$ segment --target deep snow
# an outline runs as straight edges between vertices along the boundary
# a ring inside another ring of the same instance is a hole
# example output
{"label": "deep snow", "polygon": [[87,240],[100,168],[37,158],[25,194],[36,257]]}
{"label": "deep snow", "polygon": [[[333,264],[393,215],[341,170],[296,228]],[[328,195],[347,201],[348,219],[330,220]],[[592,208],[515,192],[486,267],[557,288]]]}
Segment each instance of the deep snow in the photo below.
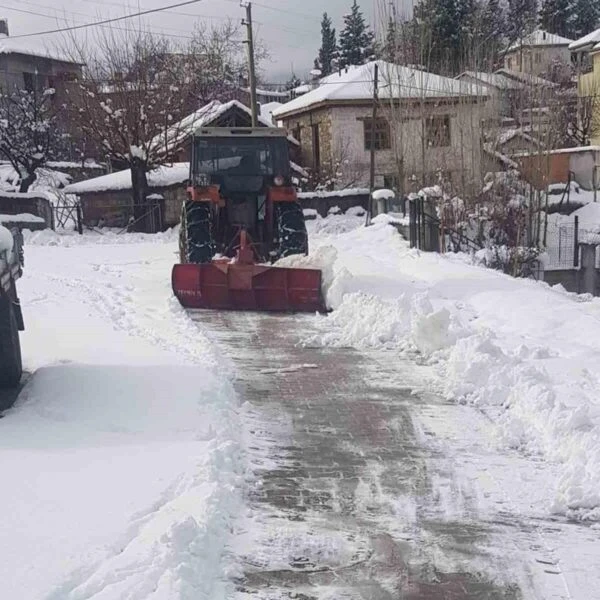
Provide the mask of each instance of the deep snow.
{"label": "deep snow", "polygon": [[410,354],[417,352],[433,363],[438,372],[437,389],[452,401],[475,404],[494,420],[499,444],[542,457],[558,467],[553,493],[545,499],[546,511],[585,520],[600,520],[600,378],[596,372],[600,359],[600,299],[575,295],[536,281],[517,279],[474,265],[468,256],[428,254],[410,248],[382,214],[366,229],[358,217],[339,215],[308,222],[312,250],[307,262],[323,267],[327,302],[334,312],[320,319],[321,334],[305,341],[324,345],[387,348]]}
{"label": "deep snow", "polygon": [[234,516],[241,510],[243,460],[240,454],[237,398],[231,384],[232,367],[171,296],[168,273],[175,256],[174,236],[59,235],[45,231],[26,235],[26,270],[19,287],[27,328],[21,337],[26,370],[34,372],[14,407],[0,419],[0,478],[2,482],[0,535],[4,550],[0,564],[0,597],[24,600],[143,599],[216,599],[228,596],[229,576],[237,567],[227,548]]}

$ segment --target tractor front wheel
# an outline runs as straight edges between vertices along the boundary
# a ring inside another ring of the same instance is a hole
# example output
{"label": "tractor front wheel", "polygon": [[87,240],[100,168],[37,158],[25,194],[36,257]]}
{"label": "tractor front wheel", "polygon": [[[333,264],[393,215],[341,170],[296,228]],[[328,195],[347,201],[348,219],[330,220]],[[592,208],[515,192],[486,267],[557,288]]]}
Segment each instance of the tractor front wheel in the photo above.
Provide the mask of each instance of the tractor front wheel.
{"label": "tractor front wheel", "polygon": [[277,254],[278,259],[288,256],[298,254],[308,255],[308,236],[302,208],[298,202],[287,202],[278,204],[276,211],[276,216],[277,236],[279,240],[279,244]]}
{"label": "tractor front wheel", "polygon": [[215,253],[215,245],[212,230],[212,222],[211,205],[207,202],[200,202],[186,201],[183,205],[182,210],[180,234],[180,258],[182,263],[193,263],[198,264],[207,263],[211,261]]}

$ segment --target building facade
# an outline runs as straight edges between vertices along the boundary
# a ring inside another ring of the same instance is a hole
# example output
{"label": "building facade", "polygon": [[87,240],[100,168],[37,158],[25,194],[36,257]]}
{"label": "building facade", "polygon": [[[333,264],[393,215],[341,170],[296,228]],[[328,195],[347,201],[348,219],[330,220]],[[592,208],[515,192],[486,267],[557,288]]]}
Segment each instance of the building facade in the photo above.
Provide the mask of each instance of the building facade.
{"label": "building facade", "polygon": [[[373,101],[369,96],[369,64],[347,73],[329,77],[320,87],[278,109],[274,114],[301,144],[302,165],[321,175],[321,181],[335,181],[335,187],[366,187],[370,180],[371,148],[375,149],[375,186],[393,188],[404,194],[438,182],[441,177],[461,193],[479,186],[481,180],[482,132],[481,124],[486,96],[478,96],[469,86],[457,81],[419,72],[412,78],[406,69],[377,61],[383,90],[385,85],[391,89],[397,84],[386,80],[385,70],[403,69],[402,83],[386,97],[382,95],[377,103],[377,116],[373,122]],[[336,77],[341,79],[336,87]]]}
{"label": "building facade", "polygon": [[517,41],[509,47],[504,56],[504,67],[508,70],[527,73],[538,76],[548,75],[561,66],[570,64],[571,57],[569,45],[574,41],[542,30],[537,30]]}

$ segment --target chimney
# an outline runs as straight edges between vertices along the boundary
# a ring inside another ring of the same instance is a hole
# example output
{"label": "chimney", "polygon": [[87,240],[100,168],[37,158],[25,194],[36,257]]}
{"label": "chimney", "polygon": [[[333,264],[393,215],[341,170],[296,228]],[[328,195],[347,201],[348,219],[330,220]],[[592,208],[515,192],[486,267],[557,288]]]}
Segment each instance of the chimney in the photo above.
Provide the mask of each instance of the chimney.
{"label": "chimney", "polygon": [[6,19],[0,19],[0,37],[9,37],[8,20]]}

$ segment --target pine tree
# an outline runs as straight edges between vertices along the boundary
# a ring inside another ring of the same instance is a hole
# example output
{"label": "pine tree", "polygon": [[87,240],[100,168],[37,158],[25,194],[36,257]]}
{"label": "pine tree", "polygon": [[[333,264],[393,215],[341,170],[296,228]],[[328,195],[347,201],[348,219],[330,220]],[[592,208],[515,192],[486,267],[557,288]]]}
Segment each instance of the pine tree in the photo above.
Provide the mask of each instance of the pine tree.
{"label": "pine tree", "polygon": [[344,16],[344,27],[340,35],[340,61],[342,67],[363,64],[369,60],[373,53],[374,49],[374,35],[365,21],[364,17],[356,0],[354,0],[350,14]]}
{"label": "pine tree", "polygon": [[574,39],[578,39],[600,27],[600,6],[596,0],[573,0],[573,16],[571,26],[571,37]]}
{"label": "pine tree", "polygon": [[385,41],[382,50],[382,58],[387,61],[392,63],[396,61],[398,57],[398,31],[396,22],[394,18],[390,16],[387,27]]}
{"label": "pine tree", "polygon": [[492,70],[496,64],[506,31],[506,17],[504,9],[499,0],[489,0],[481,9],[481,22],[480,39],[478,43],[479,55],[477,59],[482,66],[487,70]]}
{"label": "pine tree", "polygon": [[537,0],[508,0],[508,9],[507,30],[509,41],[514,42],[519,40],[531,33],[535,29],[537,20]]}
{"label": "pine tree", "polygon": [[[573,35],[571,23],[572,13],[572,0],[543,0],[541,6],[539,18],[540,26],[545,31],[566,37]],[[587,0],[588,4],[591,1]]]}
{"label": "pine tree", "polygon": [[332,22],[326,11],[323,15],[321,23],[321,35],[322,41],[318,56],[318,63],[323,76],[329,75],[333,70],[333,63],[337,56],[336,30],[332,26]]}

